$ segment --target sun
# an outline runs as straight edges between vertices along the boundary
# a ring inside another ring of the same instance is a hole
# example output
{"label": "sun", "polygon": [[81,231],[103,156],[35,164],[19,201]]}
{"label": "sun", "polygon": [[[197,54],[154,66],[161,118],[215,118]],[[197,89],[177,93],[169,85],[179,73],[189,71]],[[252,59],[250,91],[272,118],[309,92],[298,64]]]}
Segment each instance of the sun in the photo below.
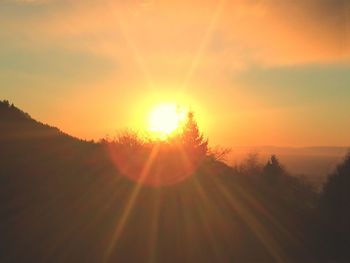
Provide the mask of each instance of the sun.
{"label": "sun", "polygon": [[184,107],[182,107],[174,103],[165,103],[157,106],[150,112],[148,121],[149,129],[153,136],[160,139],[165,139],[179,130],[181,126],[185,120],[187,115],[187,112]]}

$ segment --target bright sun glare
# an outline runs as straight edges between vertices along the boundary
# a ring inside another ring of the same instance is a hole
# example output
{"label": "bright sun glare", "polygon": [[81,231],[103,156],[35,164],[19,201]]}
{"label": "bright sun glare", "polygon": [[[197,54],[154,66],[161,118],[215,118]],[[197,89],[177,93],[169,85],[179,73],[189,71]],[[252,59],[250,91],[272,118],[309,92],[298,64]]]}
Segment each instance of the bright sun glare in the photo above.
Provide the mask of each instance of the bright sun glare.
{"label": "bright sun glare", "polygon": [[166,139],[170,135],[180,128],[186,117],[186,111],[184,108],[172,103],[168,103],[159,105],[153,109],[150,113],[149,118],[149,130],[157,137],[161,139]]}

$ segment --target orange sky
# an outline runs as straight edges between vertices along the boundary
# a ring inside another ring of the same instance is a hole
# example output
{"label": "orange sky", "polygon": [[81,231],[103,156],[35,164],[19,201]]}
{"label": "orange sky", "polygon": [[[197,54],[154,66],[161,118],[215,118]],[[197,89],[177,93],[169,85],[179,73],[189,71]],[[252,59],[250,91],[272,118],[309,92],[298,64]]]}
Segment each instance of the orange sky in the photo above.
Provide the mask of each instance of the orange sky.
{"label": "orange sky", "polygon": [[294,1],[261,0],[203,1],[154,1],[60,0],[9,0],[0,2],[0,98],[10,100],[39,120],[56,126],[73,135],[88,139],[98,139],[125,128],[144,129],[147,115],[154,105],[165,102],[173,102],[183,104],[195,111],[200,127],[212,145],[286,145],[295,146],[318,145],[350,145],[348,113],[350,109],[350,80],[349,5],[343,0],[316,0]]}

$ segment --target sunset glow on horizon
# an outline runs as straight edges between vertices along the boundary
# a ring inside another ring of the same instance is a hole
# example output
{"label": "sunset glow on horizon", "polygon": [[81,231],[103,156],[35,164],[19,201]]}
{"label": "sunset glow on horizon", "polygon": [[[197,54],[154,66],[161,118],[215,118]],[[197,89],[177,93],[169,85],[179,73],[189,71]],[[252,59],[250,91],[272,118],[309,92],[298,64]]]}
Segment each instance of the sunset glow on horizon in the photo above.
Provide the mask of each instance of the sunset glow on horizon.
{"label": "sunset glow on horizon", "polygon": [[148,112],[157,105],[173,100],[191,108],[195,114],[200,128],[212,145],[279,145],[298,146],[331,145],[348,146],[350,126],[348,121],[350,86],[349,5],[340,0],[273,1],[239,1],[159,1],[147,0],[127,1],[37,0],[8,0],[0,3],[0,99],[7,99],[39,120],[80,138],[97,140],[127,128],[143,131],[148,131]]}
{"label": "sunset glow on horizon", "polygon": [[350,98],[350,0],[0,0],[0,172],[1,242],[0,262],[89,262],[93,263],[136,262],[191,262],[195,263],[268,262],[350,262]]}

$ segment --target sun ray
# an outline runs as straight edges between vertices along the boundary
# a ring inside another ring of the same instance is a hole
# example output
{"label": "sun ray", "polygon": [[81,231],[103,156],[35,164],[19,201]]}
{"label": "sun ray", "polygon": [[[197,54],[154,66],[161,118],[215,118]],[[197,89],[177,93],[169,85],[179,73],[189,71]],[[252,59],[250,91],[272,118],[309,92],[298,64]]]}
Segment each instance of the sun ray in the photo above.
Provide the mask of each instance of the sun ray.
{"label": "sun ray", "polygon": [[145,79],[149,88],[153,89],[154,87],[154,82],[151,76],[151,75],[147,69],[147,66],[145,61],[142,55],[139,50],[140,50],[135,43],[132,38],[127,27],[127,23],[125,23],[122,19],[122,15],[119,11],[118,13],[118,8],[114,8],[111,4],[110,8],[113,10],[114,17],[116,20],[123,36],[139,68],[144,76]]}
{"label": "sun ray", "polygon": [[141,172],[140,176],[140,180],[137,184],[136,183],[134,188],[131,192],[130,196],[125,206],[125,208],[119,221],[117,224],[111,240],[110,244],[107,249],[106,253],[105,262],[107,262],[112,253],[112,251],[120,237],[126,224],[130,214],[136,202],[139,193],[143,184],[147,177],[154,160],[156,157],[158,153],[158,148],[156,145],[152,150],[147,161],[144,166]]}
{"label": "sun ray", "polygon": [[185,78],[182,85],[182,90],[186,90],[190,82],[192,77],[200,62],[203,56],[203,54],[210,39],[213,31],[216,25],[218,19],[221,14],[222,11],[226,0],[221,0],[217,5],[216,9],[214,11],[207,29],[204,36],[192,61],[191,65]]}
{"label": "sun ray", "polygon": [[274,258],[275,262],[285,262],[285,257],[282,251],[282,248],[272,236],[256,218],[237,198],[234,198],[228,188],[221,184],[216,183],[215,186],[218,187],[218,191],[222,193],[228,202],[231,208],[238,214],[264,246],[272,257]]}
{"label": "sun ray", "polygon": [[251,195],[246,192],[243,188],[235,184],[234,191],[235,191],[244,198],[244,200],[248,202],[251,207],[252,207],[260,213],[273,224],[275,228],[285,235],[285,237],[296,244],[301,241],[296,239],[291,232],[290,232],[280,223],[274,217],[269,210],[265,208],[262,203]]}
{"label": "sun ray", "polygon": [[160,205],[160,194],[162,194],[158,191],[156,191],[154,196],[152,214],[153,218],[150,231],[151,231],[150,242],[151,251],[150,252],[150,262],[156,262],[157,239],[157,237],[159,226]]}
{"label": "sun ray", "polygon": [[[208,239],[216,257],[215,260],[217,262],[223,262],[223,260],[220,255],[217,245],[214,239],[215,237],[214,233],[211,229],[210,224],[207,219],[205,214],[204,216],[204,213],[201,218],[203,225],[208,236]],[[196,177],[195,176],[193,181],[195,188],[195,192],[199,197],[202,203],[207,204],[210,202],[210,201],[205,193],[203,188],[200,183]]]}

